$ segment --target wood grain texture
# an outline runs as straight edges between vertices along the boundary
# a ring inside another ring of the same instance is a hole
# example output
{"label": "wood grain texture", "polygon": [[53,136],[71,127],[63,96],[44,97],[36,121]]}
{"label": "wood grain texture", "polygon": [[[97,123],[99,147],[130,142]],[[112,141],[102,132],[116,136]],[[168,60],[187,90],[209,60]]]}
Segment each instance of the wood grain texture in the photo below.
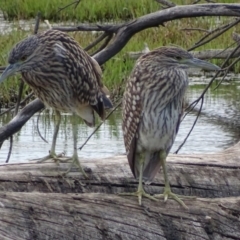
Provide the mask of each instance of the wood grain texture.
{"label": "wood grain texture", "polygon": [[[0,165],[0,239],[152,239],[160,239],[172,240],[185,239],[190,240],[201,239],[240,239],[240,143],[233,147],[217,154],[191,155],[169,155],[168,160],[168,170],[173,192],[186,195],[193,195],[198,198],[184,200],[188,207],[188,211],[182,208],[174,201],[169,199],[165,204],[161,198],[157,203],[143,198],[143,206],[139,206],[136,197],[120,196],[115,193],[135,191],[137,187],[137,181],[133,178],[125,156],[117,156],[112,158],[83,160],[81,161],[89,175],[89,180],[84,179],[81,174],[73,169],[67,177],[62,177],[61,173],[69,166],[63,162],[59,166],[54,163],[27,163]],[[160,171],[153,184],[144,187],[149,193],[162,193],[164,184],[162,175]]]}

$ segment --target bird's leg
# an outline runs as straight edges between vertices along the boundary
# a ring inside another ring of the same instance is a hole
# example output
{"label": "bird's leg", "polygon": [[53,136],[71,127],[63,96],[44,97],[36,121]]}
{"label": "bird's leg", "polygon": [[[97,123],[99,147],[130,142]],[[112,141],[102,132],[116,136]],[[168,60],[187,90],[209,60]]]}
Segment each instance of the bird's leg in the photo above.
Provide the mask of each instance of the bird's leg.
{"label": "bird's leg", "polygon": [[188,209],[188,208],[180,198],[194,198],[196,197],[183,196],[172,193],[167,173],[166,159],[166,155],[165,151],[161,151],[160,154],[160,159],[163,170],[164,177],[165,183],[164,191],[163,194],[155,194],[154,197],[157,198],[161,198],[163,197],[165,202],[167,201],[168,197],[173,199],[179,203],[182,206],[186,209]]}
{"label": "bird's leg", "polygon": [[143,187],[142,178],[143,180],[143,170],[144,160],[141,156],[140,158],[141,159],[140,162],[139,177],[139,181],[138,188],[137,192],[131,193],[119,193],[119,195],[133,196],[137,196],[138,197],[139,205],[142,205],[142,196],[150,199],[155,201],[159,201],[158,200],[149,194],[146,193]]}
{"label": "bird's leg", "polygon": [[56,155],[55,149],[56,145],[57,137],[59,131],[59,127],[61,122],[61,115],[59,111],[56,111],[55,114],[56,121],[53,123],[55,123],[54,130],[53,138],[52,142],[51,149],[49,152],[49,153],[50,154],[45,157],[38,160],[38,162],[43,162],[47,160],[52,159],[56,161],[58,161],[58,158],[62,156],[62,154]]}
{"label": "bird's leg", "polygon": [[73,140],[74,144],[73,143],[74,151],[72,158],[67,159],[72,161],[69,168],[68,169],[64,174],[66,174],[70,172],[73,165],[76,165],[81,173],[83,174],[85,178],[88,178],[88,176],[82,167],[79,160],[77,150],[77,143],[78,127],[78,121],[77,123],[78,118],[74,113],[71,119],[72,125],[73,136]]}

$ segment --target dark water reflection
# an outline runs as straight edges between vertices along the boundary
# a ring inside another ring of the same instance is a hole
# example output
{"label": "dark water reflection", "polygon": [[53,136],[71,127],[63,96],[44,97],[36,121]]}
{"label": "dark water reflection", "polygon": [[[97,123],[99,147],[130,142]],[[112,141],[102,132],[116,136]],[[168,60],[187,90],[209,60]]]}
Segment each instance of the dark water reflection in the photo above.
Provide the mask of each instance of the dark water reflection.
{"label": "dark water reflection", "polygon": [[[226,148],[235,143],[239,140],[240,128],[240,116],[239,112],[240,94],[239,95],[240,82],[232,80],[220,87],[217,91],[213,91],[214,87],[206,93],[203,113],[188,140],[179,153],[200,153],[215,152]],[[34,116],[22,129],[19,133],[15,134],[13,150],[10,162],[24,161],[45,156],[50,148],[53,131],[53,122],[51,114],[46,113],[41,115],[40,120],[39,127],[43,136],[50,142],[48,144],[42,141],[36,130],[37,116]],[[125,153],[121,129],[121,114],[118,110],[99,130],[79,153],[79,156],[83,158],[102,158]],[[72,135],[69,115],[63,115],[63,120],[61,126],[57,144],[57,153],[65,151],[67,156],[72,154]],[[187,102],[193,102],[201,93],[208,81],[204,78],[193,78],[187,94]],[[191,127],[196,115],[196,111],[187,116],[181,125],[178,136],[172,149],[172,152],[176,150],[183,140]],[[81,122],[79,124],[78,144],[79,148],[93,130]],[[5,141],[0,152],[0,162],[4,162],[8,153],[9,141]],[[1,125],[3,125],[10,120],[5,116],[0,119]]]}

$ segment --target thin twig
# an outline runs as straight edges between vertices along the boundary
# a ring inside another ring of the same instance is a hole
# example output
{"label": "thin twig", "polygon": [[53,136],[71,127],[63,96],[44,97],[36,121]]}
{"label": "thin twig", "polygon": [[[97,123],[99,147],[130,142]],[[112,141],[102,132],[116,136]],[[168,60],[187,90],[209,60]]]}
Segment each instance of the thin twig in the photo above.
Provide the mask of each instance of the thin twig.
{"label": "thin twig", "polygon": [[[18,112],[20,104],[22,103],[21,99],[23,91],[24,85],[24,81],[23,83],[22,79],[19,87],[19,92],[17,102],[15,105],[14,117],[15,116],[16,116]],[[39,27],[40,21],[40,17],[41,15],[39,11],[36,17],[36,20],[34,30],[34,34],[37,34]],[[10,138],[10,145],[8,155],[6,161],[6,163],[8,163],[12,152],[13,139],[13,135],[11,135]],[[31,95],[30,93],[28,96]],[[26,102],[26,97],[25,100]]]}
{"label": "thin twig", "polygon": [[[82,150],[82,149],[87,143],[91,138],[98,130],[102,125],[104,122],[101,122],[88,137],[85,142],[80,146],[82,147],[77,148],[81,150]],[[109,113],[106,117],[105,120],[109,118],[112,114],[112,113],[116,111],[117,108],[121,105],[122,101],[122,98],[117,104]]]}
{"label": "thin twig", "polygon": [[19,88],[18,98],[16,104],[15,105],[14,116],[16,116],[18,112],[20,104],[20,101],[22,96],[24,84],[25,83],[21,80]]}
{"label": "thin twig", "polygon": [[[15,105],[14,116],[16,116],[17,115],[20,104],[20,102],[22,95],[24,85],[24,81],[23,83],[22,79],[19,87],[19,92],[17,102]],[[6,161],[6,163],[8,163],[11,156],[13,144],[13,135],[11,135],[10,138],[10,143],[8,155]]]}
{"label": "thin twig", "polygon": [[222,70],[218,70],[215,75],[211,80],[198,99],[192,102],[185,110],[186,111],[187,111],[184,115],[181,121],[182,122],[185,118],[193,109],[199,102],[201,99],[201,105],[196,118],[192,126],[192,127],[188,133],[186,137],[179,147],[175,153],[178,153],[179,151],[185,143],[190,135],[197,122],[198,119],[201,113],[204,97],[204,96],[206,92],[210,87],[213,82]]}
{"label": "thin twig", "polygon": [[[214,30],[210,33],[205,35],[205,37],[201,39],[196,43],[195,44],[194,46],[189,49],[188,50],[188,51],[192,51],[192,50],[209,42],[221,35],[228,30],[239,23],[240,22],[240,18],[237,19],[237,20],[230,24],[225,25],[222,27],[221,28],[222,30],[218,30],[221,29],[219,27],[217,31],[215,28],[215,30]],[[214,34],[215,35],[210,38],[205,40],[204,39],[209,36],[213,33],[215,32],[218,31],[218,33]]]}
{"label": "thin twig", "polygon": [[104,49],[108,44],[111,40],[113,36],[113,34],[108,34],[107,38],[105,40],[102,44],[96,51],[91,54],[91,56],[93,56]]}
{"label": "thin twig", "polygon": [[233,67],[240,59],[240,57],[239,57],[233,61],[228,67],[223,70],[225,70],[225,74],[223,76],[221,80],[218,84],[213,90],[214,91],[219,87],[224,80],[227,75],[229,72],[232,66]]}
{"label": "thin twig", "polygon": [[102,34],[91,43],[85,48],[83,49],[86,51],[88,51],[95,46],[105,38],[109,35],[105,32]]}
{"label": "thin twig", "polygon": [[189,106],[185,109],[185,113],[181,120],[181,123],[185,118],[195,107],[198,103],[199,102],[195,102],[190,106]]}
{"label": "thin twig", "polygon": [[[27,101],[33,96],[33,92],[31,92],[27,97],[20,102],[20,106],[21,105],[23,104]],[[11,107],[1,113],[0,112],[0,116],[1,116],[9,112],[15,108],[15,106],[14,106],[12,107]]]}
{"label": "thin twig", "polygon": [[[233,62],[233,63],[228,66],[224,75],[221,80],[218,84],[214,89],[215,90],[219,87],[225,78],[231,67],[239,61],[240,57],[239,57],[234,61]],[[222,65],[222,67],[223,69],[229,60],[240,47],[240,45],[236,45],[238,46],[231,52],[231,55],[230,53],[227,59],[226,59]]]}
{"label": "thin twig", "polygon": [[199,110],[196,117],[194,122],[190,130],[184,140],[180,145],[176,151],[175,150],[176,155],[185,143],[193,130],[198,120],[201,113],[202,108],[204,100],[204,96],[202,96],[201,101],[200,109]]}
{"label": "thin twig", "polygon": [[6,160],[5,163],[8,163],[12,152],[13,140],[13,135],[11,135],[10,138],[10,145],[8,155]]}
{"label": "thin twig", "polygon": [[39,29],[39,26],[41,17],[41,13],[39,12],[38,12],[36,17],[36,21],[34,29],[34,34],[38,34],[37,33]]}
{"label": "thin twig", "polygon": [[222,70],[218,70],[220,71],[217,71],[213,78],[211,80],[208,84],[206,88],[204,89],[202,93],[198,98],[199,99],[197,99],[190,104],[185,110],[187,111],[188,110],[194,106],[195,108],[197,102],[198,103],[203,97],[212,84],[213,82]]}
{"label": "thin twig", "polygon": [[184,31],[200,31],[209,33],[212,31],[201,28],[183,28],[179,30]]}
{"label": "thin twig", "polygon": [[[202,0],[196,0],[191,4],[196,4],[200,2]],[[206,2],[211,3],[215,3],[215,1],[209,0],[205,0]]]}
{"label": "thin twig", "polygon": [[70,6],[75,5],[74,8],[76,9],[81,0],[77,0],[63,7],[58,7],[59,10],[56,12],[58,13],[67,8]]}
{"label": "thin twig", "polygon": [[165,6],[167,6],[167,8],[174,7],[176,6],[176,4],[170,1],[166,0],[154,0],[161,4]]}
{"label": "thin twig", "polygon": [[39,126],[39,122],[40,116],[42,111],[46,109],[42,109],[41,111],[40,109],[37,119],[37,131],[40,137],[44,142],[48,143],[48,142],[43,136],[40,131]]}

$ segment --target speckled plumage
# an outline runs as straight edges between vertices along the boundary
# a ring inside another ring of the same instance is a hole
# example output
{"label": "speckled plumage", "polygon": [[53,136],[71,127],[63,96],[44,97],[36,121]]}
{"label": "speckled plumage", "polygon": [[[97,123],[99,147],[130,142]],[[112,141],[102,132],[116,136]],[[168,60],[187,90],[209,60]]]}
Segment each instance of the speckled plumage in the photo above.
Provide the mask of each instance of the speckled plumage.
{"label": "speckled plumage", "polygon": [[123,131],[125,146],[130,167],[135,177],[139,177],[139,166],[138,162],[141,154],[144,154],[145,160],[143,170],[143,178],[148,181],[152,181],[160,167],[159,154],[160,150],[164,150],[167,154],[173,145],[178,129],[182,110],[184,95],[186,89],[188,85],[188,77],[185,67],[173,62],[170,65],[168,62],[171,57],[175,58],[179,57],[192,58],[191,54],[184,50],[173,47],[162,47],[146,54],[139,58],[128,80],[123,100]]}
{"label": "speckled plumage", "polygon": [[95,123],[94,110],[104,121],[105,117],[105,108],[111,108],[112,104],[108,97],[108,91],[101,81],[101,69],[97,62],[86,53],[79,45],[76,41],[67,34],[56,30],[49,30],[29,37],[18,43],[12,50],[8,59],[9,64],[0,77],[0,82],[12,75],[16,73],[21,73],[24,81],[31,87],[38,98],[47,106],[56,110],[56,120],[51,149],[46,157],[39,159],[40,163],[49,159],[59,160],[59,156],[55,151],[57,137],[61,120],[60,112],[68,112],[74,114],[71,119],[73,136],[73,154],[71,158],[72,162],[66,173],[70,171],[74,163],[86,178],[87,176],[79,161],[77,150],[77,140],[78,132],[76,115],[80,116],[88,126],[94,126]]}
{"label": "speckled plumage", "polygon": [[101,81],[101,69],[97,62],[92,58],[81,48],[77,42],[66,33],[54,30],[49,30],[29,37],[17,44],[10,53],[9,59],[9,63],[12,64],[20,60],[24,61],[28,58],[21,71],[24,81],[29,84],[38,98],[43,101],[47,107],[51,107],[60,112],[70,112],[75,113],[84,119],[89,126],[94,126],[94,117],[93,110],[95,110],[103,120],[105,116],[104,112],[104,103],[111,106],[111,102],[107,98],[108,91],[103,85]]}
{"label": "speckled plumage", "polygon": [[[155,201],[159,198],[163,198],[166,202],[168,197],[173,199],[186,209],[188,208],[181,199],[183,196],[172,193],[167,172],[166,158],[173,144],[179,128],[183,107],[184,95],[188,85],[188,75],[186,69],[192,66],[209,70],[220,70],[218,66],[212,64],[193,57],[190,53],[180,48],[172,47],[162,47],[146,54],[139,58],[128,80],[123,99],[123,109],[122,113],[123,121],[122,125],[125,145],[128,161],[131,169],[135,177],[139,179],[137,192],[133,193],[123,193],[123,195],[137,196],[140,206],[142,202],[142,196]],[[159,194],[151,195],[145,192],[143,185],[143,180],[147,183],[151,182],[159,170],[162,166],[165,184],[163,194]]]}

